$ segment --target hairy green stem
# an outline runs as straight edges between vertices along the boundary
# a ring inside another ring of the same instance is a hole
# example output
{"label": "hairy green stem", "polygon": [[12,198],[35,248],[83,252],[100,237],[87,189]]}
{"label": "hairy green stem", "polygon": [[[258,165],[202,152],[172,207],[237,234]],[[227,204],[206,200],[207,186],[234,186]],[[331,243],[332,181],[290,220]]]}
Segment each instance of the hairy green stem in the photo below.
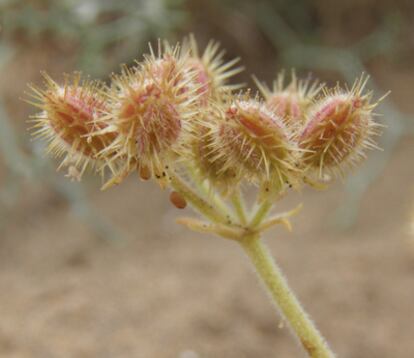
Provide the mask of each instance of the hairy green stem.
{"label": "hairy green stem", "polygon": [[215,207],[222,215],[227,217],[232,215],[232,214],[229,208],[219,195],[218,195],[216,191],[211,189],[206,183],[203,183],[199,176],[191,165],[187,165],[186,167],[188,175],[194,184],[197,191],[198,191],[203,195],[210,198],[213,203]]}
{"label": "hairy green stem", "polygon": [[244,199],[240,190],[241,189],[236,189],[232,196],[231,197],[231,201],[236,213],[236,214],[242,225],[246,225],[247,223],[247,219],[245,211]]}
{"label": "hairy green stem", "polygon": [[240,243],[256,270],[258,275],[266,287],[272,299],[280,310],[309,356],[313,358],[332,358],[336,356],[330,349],[328,345],[306,313],[299,302],[290,289],[286,280],[267,249],[258,236],[248,236]]}
{"label": "hairy green stem", "polygon": [[269,200],[264,200],[261,204],[254,215],[250,222],[249,227],[253,229],[260,225],[260,224],[267,216],[273,205],[273,204],[274,203]]}
{"label": "hairy green stem", "polygon": [[170,174],[170,183],[172,188],[178,192],[199,212],[204,216],[209,219],[213,222],[218,223],[227,223],[228,218],[218,210],[214,206],[204,199],[195,191],[183,180],[177,175]]}
{"label": "hairy green stem", "polygon": [[[258,232],[245,236],[237,236],[236,239],[240,244],[250,259],[256,270],[258,275],[265,285],[273,301],[279,309],[291,327],[293,331],[310,357],[315,358],[333,358],[334,355],[321,335],[307,315],[294,295],[291,291],[286,281],[269,252],[260,239],[260,234]],[[203,189],[198,186],[195,190],[177,175],[171,175],[170,183],[175,190],[181,193],[184,197],[194,208],[211,221],[220,225],[224,224],[224,228],[228,228],[229,214],[227,205],[218,208],[216,202],[208,203],[199,192]],[[263,201],[255,213],[252,219],[248,222],[245,211],[243,199],[240,192],[236,191],[232,197],[230,198],[241,225],[247,225],[253,233],[267,216],[273,205],[273,200],[268,200]]]}

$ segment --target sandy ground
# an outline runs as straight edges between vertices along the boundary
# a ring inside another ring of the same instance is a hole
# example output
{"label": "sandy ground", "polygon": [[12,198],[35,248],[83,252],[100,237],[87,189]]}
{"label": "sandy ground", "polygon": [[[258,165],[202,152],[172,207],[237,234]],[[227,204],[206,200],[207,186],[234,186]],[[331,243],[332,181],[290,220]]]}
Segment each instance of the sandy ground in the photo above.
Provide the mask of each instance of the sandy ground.
{"label": "sandy ground", "polygon": [[[2,233],[0,243],[0,357],[177,357],[181,358],[212,357],[300,357],[304,354],[291,337],[287,328],[278,327],[281,321],[258,283],[249,263],[239,248],[232,242],[188,232],[173,222],[180,213],[169,205],[166,194],[150,183],[141,183],[131,177],[124,185],[104,193],[94,187],[90,192],[92,204],[100,214],[123,229],[126,238],[112,243],[98,238],[83,224],[73,216],[65,203],[41,188],[26,190],[24,197]],[[298,295],[307,309],[340,357],[354,358],[414,357],[414,244],[408,233],[409,214],[414,200],[412,184],[414,168],[407,165],[413,152],[414,140],[405,140],[400,145],[383,176],[365,195],[358,223],[352,231],[340,232],[334,228],[332,212],[341,202],[341,186],[322,192],[309,191],[286,198],[281,205],[282,210],[303,201],[306,208],[293,220],[295,232],[288,234],[280,227],[268,234],[267,241]]]}

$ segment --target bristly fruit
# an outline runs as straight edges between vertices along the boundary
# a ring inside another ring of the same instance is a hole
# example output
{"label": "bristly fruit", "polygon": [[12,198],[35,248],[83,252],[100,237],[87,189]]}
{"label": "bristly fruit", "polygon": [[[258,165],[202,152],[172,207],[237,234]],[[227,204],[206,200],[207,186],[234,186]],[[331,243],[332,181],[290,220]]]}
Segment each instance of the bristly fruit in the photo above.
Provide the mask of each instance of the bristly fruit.
{"label": "bristly fruit", "polygon": [[186,56],[186,63],[185,67],[190,71],[194,72],[194,83],[197,88],[197,92],[199,95],[199,104],[203,106],[207,106],[209,99],[217,100],[223,92],[226,92],[239,89],[244,85],[228,84],[228,80],[232,77],[243,71],[243,67],[236,66],[240,59],[238,57],[226,63],[223,59],[225,51],[220,49],[219,43],[212,41],[209,42],[202,55],[200,55],[197,43],[193,35],[191,35],[183,40],[183,49],[182,53]]}
{"label": "bristly fruit", "polygon": [[220,113],[215,109],[209,108],[202,114],[201,118],[205,119],[205,122],[201,121],[199,125],[195,125],[198,136],[193,139],[190,151],[189,150],[193,164],[198,176],[202,179],[207,179],[211,186],[209,189],[217,188],[224,193],[228,192],[233,188],[241,181],[240,172],[232,167],[226,166],[226,155],[221,156],[217,155],[217,148],[218,144],[217,131],[211,119],[216,120],[218,115],[220,119]]}
{"label": "bristly fruit", "polygon": [[314,99],[323,87],[323,84],[319,84],[318,81],[304,80],[298,80],[294,71],[292,71],[290,81],[286,86],[285,81],[285,73],[283,71],[278,74],[277,79],[273,82],[273,86],[272,90],[255,78],[254,79],[261,93],[265,99],[265,103],[268,108],[278,116],[283,118],[288,125],[294,130],[295,130],[305,122],[307,111],[312,104]]}
{"label": "bristly fruit", "polygon": [[243,179],[257,184],[270,195],[275,190],[279,190],[288,182],[292,182],[297,170],[294,165],[296,148],[295,144],[291,139],[291,135],[282,119],[270,111],[257,99],[250,98],[248,93],[232,99],[218,106],[200,120],[199,124],[203,129],[198,149],[195,153],[196,162],[201,171],[209,180],[217,185],[224,185],[224,191],[230,191]]}
{"label": "bristly fruit", "polygon": [[[113,75],[110,88],[100,82],[81,79],[79,72],[66,78],[62,86],[45,74],[46,85],[44,89],[31,86],[31,103],[42,110],[33,119],[36,136],[46,137],[49,142],[48,152],[65,157],[59,167],[68,167],[68,176],[79,180],[88,166],[104,175],[109,170],[111,177],[104,185],[103,189],[119,183],[134,170],[142,180],[156,179],[161,186],[174,185],[174,179],[182,171],[189,170],[189,177],[196,176],[204,191],[208,186],[212,194],[217,189],[223,194],[229,194],[244,181],[259,186],[262,199],[272,199],[290,186],[298,188],[305,183],[313,184],[343,174],[345,169],[360,161],[365,155],[365,149],[377,148],[372,138],[379,133],[379,124],[374,121],[373,110],[377,104],[371,102],[371,92],[363,93],[368,78],[362,76],[350,90],[329,90],[317,82],[298,80],[293,71],[287,84],[283,73],[279,74],[271,89],[255,80],[265,99],[250,97],[250,92],[235,94],[234,90],[242,86],[227,83],[228,79],[242,70],[237,59],[225,62],[218,43],[210,42],[201,55],[194,38],[191,34],[185,41],[182,48],[159,41],[157,54],[150,46],[150,53],[132,67],[123,67],[119,75]],[[173,203],[178,207],[186,205],[173,193]]]}
{"label": "bristly fruit", "polygon": [[76,73],[71,76],[66,76],[64,85],[60,86],[46,74],[43,74],[45,81],[45,90],[30,85],[30,97],[35,99],[28,102],[43,110],[32,117],[34,136],[45,138],[49,141],[48,151],[57,157],[65,156],[59,168],[68,166],[68,176],[79,181],[83,173],[88,166],[98,169],[102,168],[96,156],[109,145],[114,138],[114,133],[104,133],[92,136],[94,132],[103,130],[107,125],[99,120],[108,111],[102,93],[104,85],[100,83],[81,79],[80,73]]}
{"label": "bristly fruit", "polygon": [[338,87],[331,91],[325,90],[324,97],[315,103],[309,112],[307,121],[303,127],[298,139],[300,148],[304,150],[301,162],[306,172],[317,173],[318,180],[327,177],[342,175],[347,168],[356,164],[365,157],[365,149],[378,148],[373,141],[373,137],[379,134],[379,124],[374,121],[372,112],[378,103],[371,103],[372,92],[363,93],[368,77],[361,76],[349,91],[344,91]]}
{"label": "bristly fruit", "polygon": [[125,167],[110,181],[104,187],[108,187],[120,181],[126,173],[137,169],[143,179],[154,177],[164,184],[167,178],[165,166],[172,167],[176,157],[181,155],[189,132],[186,128],[190,119],[196,114],[197,88],[190,89],[189,85],[192,80],[191,73],[184,71],[185,58],[180,55],[178,46],[172,48],[166,43],[163,51],[159,45],[159,51],[156,56],[151,49],[151,55],[145,57],[143,62],[132,68],[124,67],[121,74],[113,77],[113,86],[108,98],[110,113],[107,117],[102,119],[109,126],[103,132],[113,132],[117,134],[112,144],[101,151],[100,157],[104,158],[108,155],[115,157],[124,157]]}

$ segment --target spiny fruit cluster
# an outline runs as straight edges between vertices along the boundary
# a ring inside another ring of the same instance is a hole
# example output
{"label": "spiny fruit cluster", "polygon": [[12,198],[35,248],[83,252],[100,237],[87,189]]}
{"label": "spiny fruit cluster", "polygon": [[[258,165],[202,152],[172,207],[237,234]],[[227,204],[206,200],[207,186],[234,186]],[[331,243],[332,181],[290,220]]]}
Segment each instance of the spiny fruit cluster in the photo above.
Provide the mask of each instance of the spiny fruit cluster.
{"label": "spiny fruit cluster", "polygon": [[90,167],[101,173],[103,177],[109,172],[109,179],[105,179],[104,189],[120,182],[131,172],[136,171],[142,179],[155,178],[163,187],[169,184],[170,174],[186,169],[222,193],[229,193],[242,182],[255,183],[264,195],[270,196],[288,186],[299,188],[305,183],[315,183],[336,177],[364,157],[365,149],[376,147],[372,139],[377,134],[379,125],[374,121],[372,110],[377,104],[371,102],[372,93],[363,93],[367,78],[362,77],[349,89],[342,89],[338,86],[332,89],[316,82],[298,80],[293,73],[287,86],[283,75],[279,76],[271,89],[256,80],[262,96],[240,91],[241,86],[228,84],[227,80],[243,69],[237,66],[238,59],[225,63],[217,43],[211,42],[201,56],[194,38],[190,36],[181,47],[159,42],[157,54],[150,48],[150,53],[132,67],[123,67],[120,74],[113,76],[110,86],[83,78],[77,73],[67,76],[63,85],[58,84],[45,74],[45,89],[31,86],[32,103],[42,111],[33,117],[35,135],[49,139],[49,152],[64,157],[60,167],[69,167],[68,175],[79,180],[86,168]]}

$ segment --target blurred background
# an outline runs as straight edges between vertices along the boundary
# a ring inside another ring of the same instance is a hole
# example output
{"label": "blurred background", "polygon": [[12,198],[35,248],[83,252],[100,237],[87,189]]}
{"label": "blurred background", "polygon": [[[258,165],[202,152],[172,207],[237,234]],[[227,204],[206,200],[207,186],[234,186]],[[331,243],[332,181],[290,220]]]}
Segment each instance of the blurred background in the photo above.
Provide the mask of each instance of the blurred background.
{"label": "blurred background", "polygon": [[131,63],[147,51],[148,42],[163,38],[176,42],[192,31],[203,48],[211,37],[221,42],[228,59],[240,56],[246,70],[235,79],[252,87],[251,73],[270,84],[279,70],[295,68],[299,75],[317,77],[333,86],[337,81],[350,84],[364,71],[372,76],[368,86],[378,99],[391,89],[391,94],[378,106],[379,120],[387,127],[379,142],[384,151],[371,153],[367,162],[357,172],[323,192],[308,190],[288,196],[280,205],[281,211],[303,202],[305,207],[293,221],[293,234],[278,228],[268,234],[267,241],[303,304],[340,357],[357,358],[414,357],[414,242],[410,229],[414,204],[413,175],[414,135],[414,3],[408,0],[291,1],[287,0],[142,0],[136,1],[106,0],[0,0],[0,357],[167,357],[190,358],[219,357],[300,357],[304,355],[270,304],[241,252],[232,242],[195,234],[174,223],[179,214],[168,202],[168,194],[152,183],[142,183],[133,175],[120,186],[101,193],[99,180],[86,175],[81,183],[73,183],[55,170],[57,163],[43,155],[42,143],[31,141],[26,120],[36,110],[21,100],[29,82],[41,84],[40,71],[45,70],[59,81],[64,73],[79,70],[106,81],[110,73],[117,72],[121,63]]}

